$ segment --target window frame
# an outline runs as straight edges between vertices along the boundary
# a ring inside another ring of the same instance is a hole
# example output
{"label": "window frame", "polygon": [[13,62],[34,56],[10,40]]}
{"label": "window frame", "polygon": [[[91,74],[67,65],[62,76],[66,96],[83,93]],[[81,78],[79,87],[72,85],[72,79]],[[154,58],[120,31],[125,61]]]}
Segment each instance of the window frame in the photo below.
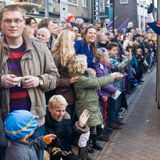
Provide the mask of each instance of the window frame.
{"label": "window frame", "polygon": [[87,2],[89,1],[85,0],[82,0],[82,7],[88,7],[88,3]]}
{"label": "window frame", "polygon": [[68,0],[67,0],[67,4],[73,5],[74,6],[78,6],[78,0],[76,0],[76,3],[68,2]]}
{"label": "window frame", "polygon": [[120,4],[128,4],[129,2],[130,1],[126,0],[126,2],[121,2],[125,0],[120,0]]}

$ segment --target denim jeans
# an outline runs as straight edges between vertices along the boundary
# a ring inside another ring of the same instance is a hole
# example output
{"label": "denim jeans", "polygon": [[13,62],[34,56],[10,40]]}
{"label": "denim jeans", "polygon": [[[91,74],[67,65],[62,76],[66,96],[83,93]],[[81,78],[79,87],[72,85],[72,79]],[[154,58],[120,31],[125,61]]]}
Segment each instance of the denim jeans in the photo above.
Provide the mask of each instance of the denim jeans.
{"label": "denim jeans", "polygon": [[108,102],[108,122],[109,124],[114,123],[116,123],[118,118],[118,113],[120,106],[121,100],[121,96],[118,96],[120,97],[116,100],[112,99],[114,98],[109,97]]}

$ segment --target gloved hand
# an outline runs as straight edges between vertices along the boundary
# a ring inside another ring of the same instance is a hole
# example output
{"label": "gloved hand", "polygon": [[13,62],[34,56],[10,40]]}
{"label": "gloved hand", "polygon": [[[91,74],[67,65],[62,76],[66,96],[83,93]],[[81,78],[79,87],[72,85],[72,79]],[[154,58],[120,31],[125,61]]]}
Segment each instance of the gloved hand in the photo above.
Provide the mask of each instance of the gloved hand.
{"label": "gloved hand", "polygon": [[149,14],[153,12],[154,8],[154,6],[152,2],[147,10],[148,15]]}
{"label": "gloved hand", "polygon": [[82,134],[81,135],[78,141],[78,146],[82,148],[82,147],[86,147],[87,145],[88,139],[89,141],[90,131],[87,132]]}
{"label": "gloved hand", "polygon": [[53,142],[51,141],[54,140],[56,137],[56,135],[52,134],[47,134],[49,135],[45,135],[43,138],[43,141],[48,145]]}

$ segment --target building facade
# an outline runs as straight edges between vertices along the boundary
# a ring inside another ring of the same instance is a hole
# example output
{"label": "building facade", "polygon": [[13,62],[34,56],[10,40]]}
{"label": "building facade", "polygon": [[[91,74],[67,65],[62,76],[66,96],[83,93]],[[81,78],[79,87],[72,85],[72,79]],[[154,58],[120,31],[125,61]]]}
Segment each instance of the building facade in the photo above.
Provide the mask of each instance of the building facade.
{"label": "building facade", "polygon": [[146,29],[146,25],[147,9],[149,5],[150,1],[144,0],[113,0],[114,11],[114,17],[116,17],[115,24],[115,28],[117,29],[121,28],[122,25],[126,25],[129,22],[133,22],[135,28],[139,28],[140,30],[144,30]]}
{"label": "building facade", "polygon": [[[32,11],[35,11],[35,16],[45,17],[49,17],[55,19],[60,19],[61,21],[65,21],[66,16],[67,18],[68,13],[71,13],[77,17],[84,19],[85,22],[92,22],[93,13],[92,11],[93,3],[92,5],[93,0],[44,0],[11,0],[13,1],[7,0],[7,5],[13,3],[13,2],[17,2],[21,3],[22,2],[28,2],[28,5],[31,4],[30,7],[30,11],[29,9],[28,14],[33,14],[34,16],[34,12]],[[42,6],[37,10],[37,8],[34,8],[35,4],[36,5]]]}

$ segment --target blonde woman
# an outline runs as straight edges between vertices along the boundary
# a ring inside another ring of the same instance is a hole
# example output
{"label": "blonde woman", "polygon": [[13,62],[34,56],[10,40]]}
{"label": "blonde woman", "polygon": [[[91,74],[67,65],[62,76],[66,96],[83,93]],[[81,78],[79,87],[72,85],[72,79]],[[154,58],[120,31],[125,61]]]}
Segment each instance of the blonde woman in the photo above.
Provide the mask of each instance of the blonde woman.
{"label": "blonde woman", "polygon": [[77,81],[79,77],[77,76],[71,78],[70,79],[68,74],[67,67],[68,63],[72,56],[75,55],[74,44],[75,37],[75,33],[71,31],[67,30],[65,30],[60,33],[60,34],[53,49],[51,50],[53,58],[58,69],[60,76],[59,82],[56,89],[55,90],[55,94],[60,94],[64,96],[67,101],[68,105],[66,111],[70,114],[71,118],[72,124],[74,124],[75,118],[75,106],[74,108],[75,99],[74,95],[73,88],[72,84],[76,82]]}
{"label": "blonde woman", "polygon": [[76,98],[75,107],[78,118],[84,109],[88,109],[90,113],[90,116],[87,122],[88,126],[90,127],[91,137],[94,149],[100,150],[103,148],[97,144],[97,139],[96,126],[102,124],[102,117],[100,112],[99,105],[98,96],[96,91],[98,87],[104,86],[107,84],[113,83],[114,81],[114,79],[118,79],[124,76],[120,73],[116,72],[106,76],[101,77],[97,77],[89,76],[89,74],[87,74],[87,57],[84,55],[79,55],[72,57],[68,66],[68,70],[70,74],[70,76],[79,76],[79,80],[75,83],[74,84],[75,94]]}

